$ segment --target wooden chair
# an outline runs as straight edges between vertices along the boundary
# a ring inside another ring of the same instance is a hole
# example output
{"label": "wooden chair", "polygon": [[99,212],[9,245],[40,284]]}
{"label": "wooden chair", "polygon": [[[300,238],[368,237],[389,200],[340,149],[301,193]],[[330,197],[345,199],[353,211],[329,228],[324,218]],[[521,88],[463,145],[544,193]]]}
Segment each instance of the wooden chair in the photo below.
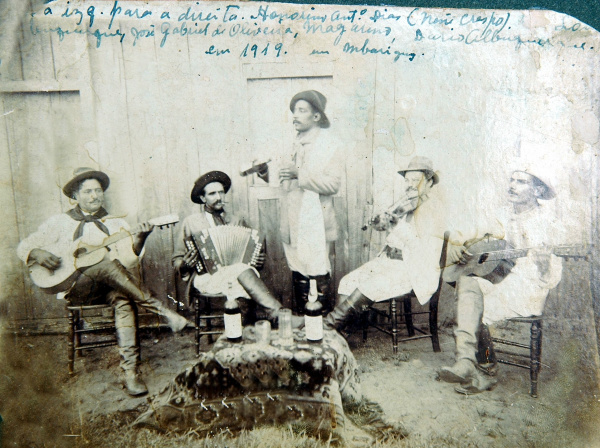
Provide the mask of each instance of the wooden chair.
{"label": "wooden chair", "polygon": [[[542,326],[543,320],[542,316],[533,316],[531,317],[518,317],[507,319],[511,322],[530,324],[530,339],[529,344],[497,338],[492,338],[492,341],[497,344],[529,350],[527,353],[521,353],[517,351],[509,351],[503,348],[494,348],[495,353],[506,355],[503,359],[497,356],[497,362],[522,368],[530,370],[530,395],[536,399],[538,396],[537,388],[538,384],[538,377],[541,367],[542,341]],[[528,359],[528,362],[523,361]]]}
{"label": "wooden chair", "polygon": [[[213,311],[213,302],[217,302],[223,304],[226,300],[226,296],[222,294],[210,294],[202,293],[194,289],[190,293],[192,296],[195,309],[196,341],[196,351],[199,356],[201,352],[200,347],[200,341],[202,336],[207,336],[209,344],[213,344],[213,335],[218,335],[224,333],[224,326],[220,326],[219,329],[213,330],[213,320],[218,319],[223,323],[223,312],[215,313]],[[201,329],[201,324],[203,320],[206,324],[204,329]],[[202,303],[204,306],[201,311],[200,307]]]}
{"label": "wooden chair", "polygon": [[[413,290],[407,294],[389,299],[389,311],[384,311],[377,308],[373,305],[367,306],[361,314],[363,334],[363,340],[367,340],[368,327],[370,326],[391,336],[392,337],[393,353],[397,355],[399,343],[425,338],[431,338],[434,352],[441,352],[439,341],[437,317],[438,319],[438,305],[443,283],[443,272],[446,265],[446,261],[449,238],[449,232],[445,232],[443,244],[439,263],[440,269],[440,274],[437,289],[430,299],[428,311],[412,312],[412,299],[416,297]],[[413,315],[429,314],[429,332],[414,325],[413,320]],[[374,313],[382,316],[388,320],[388,326],[382,326],[377,323],[371,323],[369,317],[370,313]],[[399,338],[398,333],[398,323],[406,325],[408,336],[403,338]],[[398,312],[398,302],[403,303],[403,312]],[[421,333],[416,335],[415,331]]]}
{"label": "wooden chair", "polygon": [[[68,320],[69,325],[68,342],[68,367],[70,376],[74,374],[74,365],[76,354],[83,357],[83,350],[92,349],[117,345],[116,332],[113,307],[109,304],[89,305],[73,305],[67,302]],[[112,337],[108,339],[89,341],[82,341],[82,336],[87,339],[87,335],[100,333],[112,333]]]}

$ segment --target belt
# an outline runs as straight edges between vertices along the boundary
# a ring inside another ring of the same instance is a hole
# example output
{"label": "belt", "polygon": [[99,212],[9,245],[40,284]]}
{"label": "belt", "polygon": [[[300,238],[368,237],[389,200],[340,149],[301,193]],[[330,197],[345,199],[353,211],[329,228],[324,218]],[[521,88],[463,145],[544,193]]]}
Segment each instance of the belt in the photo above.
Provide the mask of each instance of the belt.
{"label": "belt", "polygon": [[403,260],[402,251],[403,250],[387,246],[385,250],[385,252],[386,256],[390,259],[399,260]]}

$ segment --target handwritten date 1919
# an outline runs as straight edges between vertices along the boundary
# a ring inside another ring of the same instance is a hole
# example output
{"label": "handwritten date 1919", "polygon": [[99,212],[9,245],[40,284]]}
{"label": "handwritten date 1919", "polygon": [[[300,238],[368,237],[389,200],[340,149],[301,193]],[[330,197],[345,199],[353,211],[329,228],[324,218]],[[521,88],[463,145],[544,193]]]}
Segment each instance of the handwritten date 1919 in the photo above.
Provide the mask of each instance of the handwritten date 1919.
{"label": "handwritten date 1919", "polygon": [[[262,55],[267,56],[271,53],[272,54],[274,53],[276,58],[281,56],[283,44],[279,43],[274,46],[272,52],[271,50],[270,43],[267,43],[265,47],[261,50],[257,44],[252,44],[248,43],[242,51],[240,55],[241,58],[250,57],[254,58],[258,57]],[[286,54],[285,50],[282,54]]]}

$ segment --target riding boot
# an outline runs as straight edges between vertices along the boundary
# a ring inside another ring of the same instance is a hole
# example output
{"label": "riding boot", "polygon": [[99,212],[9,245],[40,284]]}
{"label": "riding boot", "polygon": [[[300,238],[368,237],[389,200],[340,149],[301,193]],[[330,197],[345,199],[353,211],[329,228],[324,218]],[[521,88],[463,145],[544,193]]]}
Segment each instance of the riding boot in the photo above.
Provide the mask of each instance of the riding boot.
{"label": "riding boot", "polygon": [[334,308],[335,303],[335,299],[333,294],[332,287],[331,275],[328,272],[327,274],[315,277],[317,283],[317,287],[319,295],[322,299],[321,300],[323,308],[323,313],[326,314],[330,313]]}
{"label": "riding boot", "polygon": [[324,320],[324,328],[330,329],[341,330],[349,321],[353,314],[360,311],[360,307],[373,303],[369,298],[365,296],[357,289],[343,301],[334,308],[332,312],[327,315]]}
{"label": "riding boot", "polygon": [[477,363],[478,363],[476,367],[488,375],[493,376],[496,374],[497,359],[496,358],[492,338],[487,325],[481,323],[478,340],[478,349],[476,355]]}
{"label": "riding boot", "polygon": [[140,360],[140,350],[139,341],[137,333],[138,324],[137,319],[137,307],[129,298],[122,296],[117,293],[111,293],[111,299],[114,309],[114,313],[117,341],[121,358],[120,365],[124,372],[124,385],[128,394],[132,396],[136,396],[145,395],[148,391],[146,386],[142,379],[139,377],[138,368]]}
{"label": "riding boot", "polygon": [[292,271],[293,295],[293,301],[292,308],[295,313],[299,314],[303,314],[308,298],[310,285],[309,278],[296,271]]}
{"label": "riding boot", "polygon": [[458,295],[456,316],[457,322],[454,332],[456,347],[456,363],[450,367],[443,367],[438,373],[439,378],[443,381],[464,383],[470,381],[475,375],[477,371],[476,367],[477,361],[476,355],[477,351],[478,335],[481,325],[481,321],[483,313],[483,296],[476,278],[464,276],[459,279],[457,286],[457,295]]}
{"label": "riding boot", "polygon": [[[274,297],[263,282],[252,269],[248,269],[238,276],[237,280],[240,284],[254,301],[266,309],[269,319],[273,324],[277,324],[278,312],[282,307],[281,303]],[[303,318],[296,316],[292,316],[292,327],[297,328],[303,324]]]}
{"label": "riding boot", "polygon": [[105,284],[131,299],[138,305],[142,306],[148,310],[166,318],[168,324],[172,331],[177,332],[181,331],[187,326],[194,326],[190,321],[168,308],[161,302],[148,292],[143,290],[128,271],[123,266],[120,262],[115,260],[111,261],[104,261],[88,268],[81,275],[87,275]]}

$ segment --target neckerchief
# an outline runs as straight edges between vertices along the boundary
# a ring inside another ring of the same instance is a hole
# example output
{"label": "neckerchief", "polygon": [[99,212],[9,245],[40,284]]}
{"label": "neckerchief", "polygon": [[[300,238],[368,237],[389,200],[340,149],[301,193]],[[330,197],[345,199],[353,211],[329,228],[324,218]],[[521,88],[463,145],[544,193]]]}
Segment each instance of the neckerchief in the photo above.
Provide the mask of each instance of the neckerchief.
{"label": "neckerchief", "polygon": [[209,209],[205,206],[204,211],[212,215],[215,223],[215,225],[219,226],[220,225],[226,225],[226,223],[223,216],[224,212],[223,208],[220,212],[219,210]]}
{"label": "neckerchief", "polygon": [[87,223],[94,223],[96,227],[106,234],[110,235],[108,228],[99,220],[109,214],[104,208],[100,208],[98,211],[93,214],[84,214],[79,206],[67,211],[67,215],[76,221],[80,222],[74,233],[73,238],[74,241],[79,238],[83,235],[84,227]]}

